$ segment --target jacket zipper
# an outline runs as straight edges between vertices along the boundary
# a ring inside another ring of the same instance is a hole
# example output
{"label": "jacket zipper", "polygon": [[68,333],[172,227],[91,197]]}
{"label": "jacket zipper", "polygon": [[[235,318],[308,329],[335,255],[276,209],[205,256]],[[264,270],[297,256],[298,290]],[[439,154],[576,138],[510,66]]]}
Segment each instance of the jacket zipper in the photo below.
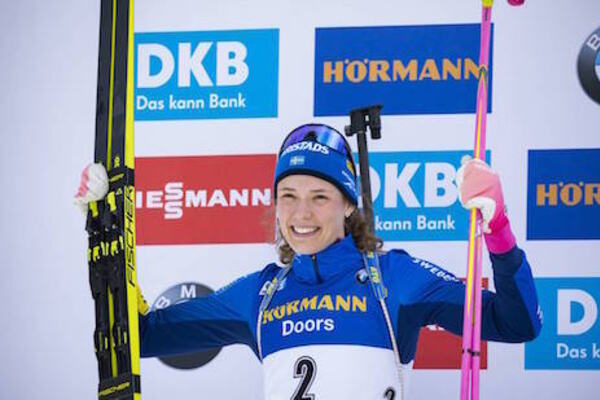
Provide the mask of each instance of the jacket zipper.
{"label": "jacket zipper", "polygon": [[313,255],[312,254],[313,266],[317,281],[319,284],[323,282],[323,280],[319,273],[318,265],[317,262],[316,255],[317,254]]}

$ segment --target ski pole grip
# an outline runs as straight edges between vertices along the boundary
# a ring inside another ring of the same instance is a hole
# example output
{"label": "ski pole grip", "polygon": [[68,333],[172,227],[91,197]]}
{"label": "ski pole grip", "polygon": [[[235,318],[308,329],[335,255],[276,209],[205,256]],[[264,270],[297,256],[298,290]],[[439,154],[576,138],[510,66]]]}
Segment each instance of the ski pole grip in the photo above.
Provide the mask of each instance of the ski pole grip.
{"label": "ski pole grip", "polygon": [[367,141],[367,127],[369,128],[372,139],[381,139],[381,125],[380,112],[383,106],[381,105],[374,105],[367,107],[351,110],[350,115],[350,125],[345,127],[345,135],[350,136],[356,134],[357,138],[359,165],[361,184],[362,206],[362,210],[370,232],[375,234],[375,227],[373,214],[373,210],[369,168]]}

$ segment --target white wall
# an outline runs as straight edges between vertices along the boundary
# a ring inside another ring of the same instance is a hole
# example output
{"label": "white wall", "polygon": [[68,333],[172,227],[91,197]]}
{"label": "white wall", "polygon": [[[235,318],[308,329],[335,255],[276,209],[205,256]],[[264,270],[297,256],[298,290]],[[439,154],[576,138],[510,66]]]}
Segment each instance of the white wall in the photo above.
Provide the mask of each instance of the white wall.
{"label": "white wall", "polygon": [[[84,218],[71,204],[82,167],[92,160],[95,111],[99,2],[22,0],[17,2],[3,1],[0,14],[0,114],[2,143],[0,147],[1,204],[0,247],[3,257],[0,284],[0,355],[0,399],[78,399],[95,397],[97,374],[92,342],[93,306],[88,286]],[[577,56],[585,38],[599,26],[600,4],[595,0],[541,2],[532,0],[517,11],[498,1],[493,14],[496,27],[494,50],[494,107],[488,119],[488,146],[494,150],[494,165],[501,173],[514,232],[531,260],[536,276],[598,276],[599,241],[525,241],[526,215],[527,149],[599,147],[600,108],[582,92],[575,70]],[[422,2],[395,1],[216,2],[137,0],[135,22],[137,32],[225,30],[251,28],[280,28],[278,118],[136,123],[137,156],[275,153],[283,134],[296,125],[313,119],[314,27],[443,24],[480,22],[479,2],[430,0]],[[239,274],[260,268],[274,256],[269,245],[147,246],[138,250],[139,279],[150,301],[170,285],[188,280],[200,281],[217,287]],[[260,398],[261,372],[249,349],[235,346],[224,350],[206,368],[186,372],[170,369],[154,359],[141,362],[144,399],[187,398]],[[490,345],[489,370],[483,373],[482,391],[486,399],[531,399],[593,398],[597,389],[598,371],[523,371],[523,345]],[[384,116],[384,141],[373,144],[371,150],[442,150],[469,149],[472,145],[473,115],[439,115],[435,116]],[[458,371],[415,371],[411,387],[413,398],[449,398],[458,396]],[[440,242],[433,253],[430,242],[389,243],[406,249],[462,274],[466,242]],[[190,135],[199,128],[223,132],[217,139]],[[240,132],[261,132],[262,140],[240,141]],[[347,118],[318,118],[341,128]],[[228,269],[217,275],[202,266],[209,259],[214,269]],[[385,136],[386,130],[412,133]],[[447,132],[466,132],[461,137]],[[167,129],[170,140],[162,140]]]}

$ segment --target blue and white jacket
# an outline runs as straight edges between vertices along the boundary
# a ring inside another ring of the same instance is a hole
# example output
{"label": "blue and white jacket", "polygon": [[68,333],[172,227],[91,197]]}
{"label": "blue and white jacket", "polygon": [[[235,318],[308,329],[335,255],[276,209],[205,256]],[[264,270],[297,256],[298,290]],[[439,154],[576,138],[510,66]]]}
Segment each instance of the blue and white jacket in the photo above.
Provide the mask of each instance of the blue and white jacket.
{"label": "blue and white jacket", "polygon": [[[389,394],[400,390],[397,370],[385,320],[369,282],[364,280],[363,258],[350,235],[314,255],[295,256],[291,270],[262,317],[261,336],[266,399],[312,398],[339,399],[347,398],[364,399],[392,398]],[[150,357],[200,351],[236,343],[246,344],[258,355],[256,328],[259,306],[268,286],[281,268],[273,263],[262,270],[243,277],[207,297],[198,298],[149,313],[140,319],[141,357]],[[401,250],[393,250],[379,256],[383,281],[388,290],[387,303],[402,363],[408,365],[414,360],[420,328],[435,323],[459,336],[462,332],[465,285],[452,274],[433,264],[413,257]],[[523,251],[516,247],[503,255],[490,254],[496,292],[482,291],[482,340],[520,342],[534,339],[538,335],[541,325],[536,292],[530,268]]]}

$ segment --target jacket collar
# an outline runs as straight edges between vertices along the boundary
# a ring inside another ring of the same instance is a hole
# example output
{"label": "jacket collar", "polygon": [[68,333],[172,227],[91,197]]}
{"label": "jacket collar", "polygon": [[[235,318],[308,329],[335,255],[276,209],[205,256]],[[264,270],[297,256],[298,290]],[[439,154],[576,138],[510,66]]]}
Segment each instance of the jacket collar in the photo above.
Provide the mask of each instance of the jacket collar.
{"label": "jacket collar", "polygon": [[344,273],[357,271],[363,264],[362,255],[356,246],[354,241],[351,235],[347,235],[344,239],[337,241],[318,253],[311,255],[296,255],[292,263],[292,269],[300,281],[315,284],[322,283]]}

